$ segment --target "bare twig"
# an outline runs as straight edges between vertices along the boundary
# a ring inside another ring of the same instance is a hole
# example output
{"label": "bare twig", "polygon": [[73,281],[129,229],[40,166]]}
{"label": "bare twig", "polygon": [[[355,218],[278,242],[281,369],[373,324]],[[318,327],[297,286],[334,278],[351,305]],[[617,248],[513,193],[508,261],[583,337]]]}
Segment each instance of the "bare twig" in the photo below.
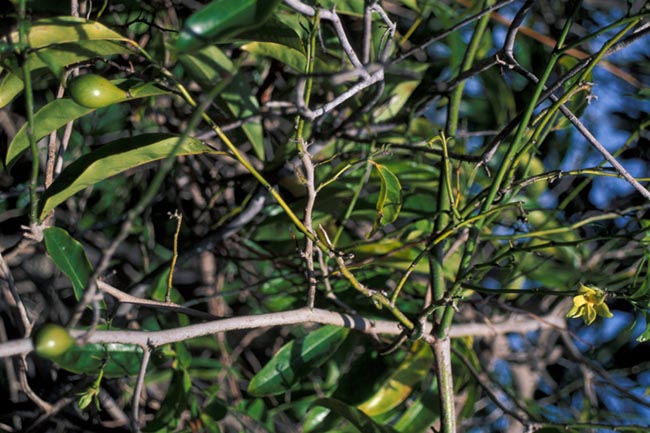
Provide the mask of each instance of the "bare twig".
{"label": "bare twig", "polygon": [[[618,161],[592,134],[584,125],[565,105],[561,105],[559,108],[562,113],[576,128],[587,140],[612,166],[616,171],[642,195],[650,201],[650,192],[633,177]],[[522,67],[512,55],[508,55],[506,50],[507,60],[510,68],[514,70],[534,83],[538,83],[539,79],[531,72]],[[552,93],[547,92],[549,100],[556,102],[560,99]]]}
{"label": "bare twig", "polygon": [[8,266],[4,259],[3,255],[0,252],[0,288],[9,305],[15,308],[17,317],[15,318],[20,327],[20,332],[27,337],[31,332],[33,326],[28,316],[27,311],[15,285],[14,279]]}
{"label": "bare twig", "polygon": [[296,86],[297,98],[297,106],[302,116],[310,120],[313,120],[329,112],[349,99],[353,97],[363,90],[374,84],[383,80],[384,78],[384,72],[383,67],[378,66],[378,69],[370,74],[368,78],[354,85],[344,92],[339,95],[329,102],[316,109],[312,110],[306,106],[304,101],[305,83],[304,79],[299,80]]}
{"label": "bare twig", "polygon": [[143,388],[145,376],[151,353],[151,349],[149,345],[142,345],[143,352],[143,356],[140,367],[133,396],[132,407],[133,413],[131,421],[132,423],[132,430],[136,433],[140,432],[139,409],[141,396]]}
{"label": "bare twig", "polygon": [[444,38],[455,31],[464,27],[481,18],[482,17],[511,3],[516,0],[503,0],[492,5],[483,9],[479,12],[465,19],[445,30],[440,32],[433,36],[425,42],[403,54],[399,58],[394,61],[399,62],[413,55],[418,52],[422,51],[432,44],[439,40]]}
{"label": "bare twig", "polygon": [[[313,208],[315,204],[317,192],[315,186],[315,170],[311,155],[308,150],[308,146],[303,139],[299,136],[299,142],[301,158],[305,172],[305,186],[307,190],[307,200],[305,205],[304,216],[303,220],[306,228],[312,233],[314,233],[312,217]],[[314,306],[316,290],[316,277],[314,271],[314,241],[307,237],[304,252],[304,257],[307,269],[306,269],[308,284],[308,291],[307,306],[312,309]]]}
{"label": "bare twig", "polygon": [[102,281],[98,281],[97,286],[101,291],[114,297],[118,302],[132,304],[152,308],[176,312],[208,320],[215,320],[217,317],[211,314],[185,307],[172,302],[166,302],[147,299],[131,295],[120,290]]}

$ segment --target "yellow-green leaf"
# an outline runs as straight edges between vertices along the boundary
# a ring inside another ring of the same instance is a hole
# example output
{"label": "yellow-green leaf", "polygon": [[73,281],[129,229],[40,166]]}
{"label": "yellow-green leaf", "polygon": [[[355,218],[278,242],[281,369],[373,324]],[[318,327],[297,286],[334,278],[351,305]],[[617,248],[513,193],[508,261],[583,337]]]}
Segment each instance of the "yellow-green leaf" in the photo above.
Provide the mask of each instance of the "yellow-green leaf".
{"label": "yellow-green leaf", "polygon": [[380,190],[376,206],[377,214],[372,231],[369,236],[373,234],[382,227],[393,222],[398,218],[401,207],[401,185],[396,175],[389,169],[383,165],[371,160],[370,162],[377,170],[380,180]]}
{"label": "yellow-green leaf", "polygon": [[378,389],[376,393],[363,403],[357,407],[369,416],[374,416],[382,414],[389,411],[404,402],[413,391],[414,387],[420,384],[433,364],[433,354],[428,344],[419,340],[412,346],[412,351],[400,365],[395,372],[391,374],[387,381]]}

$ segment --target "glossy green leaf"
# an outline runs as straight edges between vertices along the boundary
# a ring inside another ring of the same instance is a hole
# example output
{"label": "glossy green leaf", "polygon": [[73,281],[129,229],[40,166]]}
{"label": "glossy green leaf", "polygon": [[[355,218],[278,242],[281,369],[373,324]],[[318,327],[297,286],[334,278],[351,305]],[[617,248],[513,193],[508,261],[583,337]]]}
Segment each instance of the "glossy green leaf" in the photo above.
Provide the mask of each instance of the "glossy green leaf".
{"label": "glossy green leaf", "polygon": [[[41,220],[59,204],[79,191],[105,179],[129,169],[167,157],[177,144],[179,139],[176,135],[158,133],[160,134],[145,134],[113,141],[90,153],[82,156],[66,167],[47,190],[43,194],[39,202],[39,209],[38,213]],[[198,139],[188,138],[177,148],[176,156],[214,152],[211,148]]]}
{"label": "glossy green leaf", "polygon": [[326,407],[349,422],[362,433],[395,433],[398,431],[387,425],[382,425],[375,422],[367,415],[358,409],[333,398],[321,398],[314,403],[314,406]]}
{"label": "glossy green leaf", "polygon": [[349,333],[349,329],[328,325],[320,328],[284,345],[278,352],[252,379],[248,387],[248,392],[256,396],[272,395],[282,393],[290,389],[296,383],[314,369],[317,368],[329,359],[343,342]]}
{"label": "glossy green leaf", "polygon": [[226,40],[239,33],[258,27],[271,15],[275,8],[279,4],[279,0],[215,0],[193,14],[188,18],[177,40],[176,47],[179,52],[192,52],[212,43]]}
{"label": "glossy green leaf", "polygon": [[419,339],[412,347],[412,351],[382,386],[378,389],[376,393],[357,407],[369,416],[375,416],[387,412],[403,403],[426,376],[433,364],[433,354],[428,344]]}
{"label": "glossy green leaf", "polygon": [[380,190],[376,205],[377,214],[372,231],[369,236],[373,234],[382,227],[395,221],[399,215],[401,208],[401,185],[396,175],[389,169],[383,165],[371,160],[370,161],[377,170],[380,180]]}
{"label": "glossy green leaf", "polygon": [[71,281],[76,300],[80,300],[83,295],[87,283],[93,272],[92,266],[87,257],[82,245],[71,236],[66,230],[56,227],[49,227],[44,230],[44,239],[46,250],[59,270],[61,270],[68,278]]}
{"label": "glossy green leaf", "polygon": [[80,346],[77,345],[73,346],[60,356],[50,357],[46,357],[65,369],[76,374],[96,374],[104,364],[104,377],[111,378],[137,375],[140,367],[143,354],[141,347],[136,345],[116,343],[109,343],[107,344],[87,344]]}
{"label": "glossy green leaf", "polygon": [[[36,140],[43,138],[52,132],[62,127],[69,122],[79,118],[96,110],[78,104],[71,99],[65,98],[52,101],[36,112],[34,116],[34,121],[35,127],[33,132]],[[29,143],[27,135],[27,124],[24,124],[19,130],[14,138],[9,145],[5,159],[6,165],[10,168],[22,153],[29,148]],[[169,91],[155,83],[151,82],[130,89],[126,86],[130,96],[123,101],[134,99],[154,96],[168,94]],[[122,80],[117,80],[113,83],[124,85],[129,83]]]}
{"label": "glossy green leaf", "polygon": [[[65,98],[54,100],[35,113],[34,118],[34,126],[33,133],[36,140],[43,138],[53,131],[61,127],[67,123],[93,111],[92,109],[81,106],[70,99]],[[5,159],[6,166],[11,167],[22,153],[29,148],[29,143],[27,135],[27,124],[24,124],[9,145]]]}

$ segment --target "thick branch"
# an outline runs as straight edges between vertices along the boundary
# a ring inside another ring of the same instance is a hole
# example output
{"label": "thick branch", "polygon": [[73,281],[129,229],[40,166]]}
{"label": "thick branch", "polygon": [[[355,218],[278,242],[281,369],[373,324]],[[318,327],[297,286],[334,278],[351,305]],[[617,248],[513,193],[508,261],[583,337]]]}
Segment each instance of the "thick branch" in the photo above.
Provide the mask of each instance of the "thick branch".
{"label": "thick branch", "polygon": [[[89,337],[88,343],[120,343],[154,347],[198,337],[227,331],[286,325],[290,325],[310,323],[329,324],[348,328],[371,334],[400,335],[403,331],[398,322],[385,320],[372,320],[359,315],[339,313],[321,309],[302,308],[276,313],[235,317],[159,331],[105,330],[98,330]],[[526,315],[514,315],[509,319],[497,324],[473,323],[453,325],[449,334],[451,338],[470,336],[489,336],[506,333],[524,333],[547,328],[565,329],[564,318],[555,312],[541,318],[532,318]],[[23,339],[0,343],[0,357],[15,355],[33,350],[33,345],[30,339]],[[85,330],[73,330],[72,335],[77,337],[83,334]],[[427,323],[424,330],[426,334],[431,333],[431,325]]]}

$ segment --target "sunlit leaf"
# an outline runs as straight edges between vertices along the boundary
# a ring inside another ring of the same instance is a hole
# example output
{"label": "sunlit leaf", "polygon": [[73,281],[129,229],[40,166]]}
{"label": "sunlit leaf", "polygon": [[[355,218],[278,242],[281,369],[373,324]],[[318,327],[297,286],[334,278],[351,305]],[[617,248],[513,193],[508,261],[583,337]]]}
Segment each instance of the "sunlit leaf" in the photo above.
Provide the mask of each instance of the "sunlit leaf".
{"label": "sunlit leaf", "polygon": [[[67,16],[40,19],[33,22],[30,27],[27,39],[31,48],[40,48],[56,44],[60,44],[85,40],[112,40],[133,43],[131,40],[97,22],[80,18]],[[12,34],[12,40],[18,40],[18,34],[16,32]]]}
{"label": "sunlit leaf", "polygon": [[251,42],[242,46],[242,49],[251,53],[264,57],[270,57],[290,67],[297,72],[304,72],[307,59],[304,53],[293,48],[273,42]]}
{"label": "sunlit leaf", "polygon": [[411,352],[400,365],[389,377],[373,396],[357,407],[369,416],[375,416],[387,412],[401,404],[409,397],[415,387],[418,386],[427,374],[433,363],[433,354],[428,344],[419,339],[413,346]]}
{"label": "sunlit leaf", "polygon": [[348,421],[362,433],[394,433],[397,431],[388,425],[382,425],[375,422],[368,416],[358,409],[333,398],[321,398],[314,403],[314,406],[321,406],[329,409]]}
{"label": "sunlit leaf", "polygon": [[407,409],[394,424],[394,428],[401,433],[422,433],[430,431],[430,426],[440,418],[439,398],[437,384],[437,380],[432,380],[430,386],[410,404]]}
{"label": "sunlit leaf", "polygon": [[401,185],[396,175],[385,166],[374,161],[370,161],[377,170],[380,180],[380,190],[376,205],[377,215],[373,225],[373,229],[369,236],[373,234],[385,225],[393,223],[399,215],[401,207]]}

